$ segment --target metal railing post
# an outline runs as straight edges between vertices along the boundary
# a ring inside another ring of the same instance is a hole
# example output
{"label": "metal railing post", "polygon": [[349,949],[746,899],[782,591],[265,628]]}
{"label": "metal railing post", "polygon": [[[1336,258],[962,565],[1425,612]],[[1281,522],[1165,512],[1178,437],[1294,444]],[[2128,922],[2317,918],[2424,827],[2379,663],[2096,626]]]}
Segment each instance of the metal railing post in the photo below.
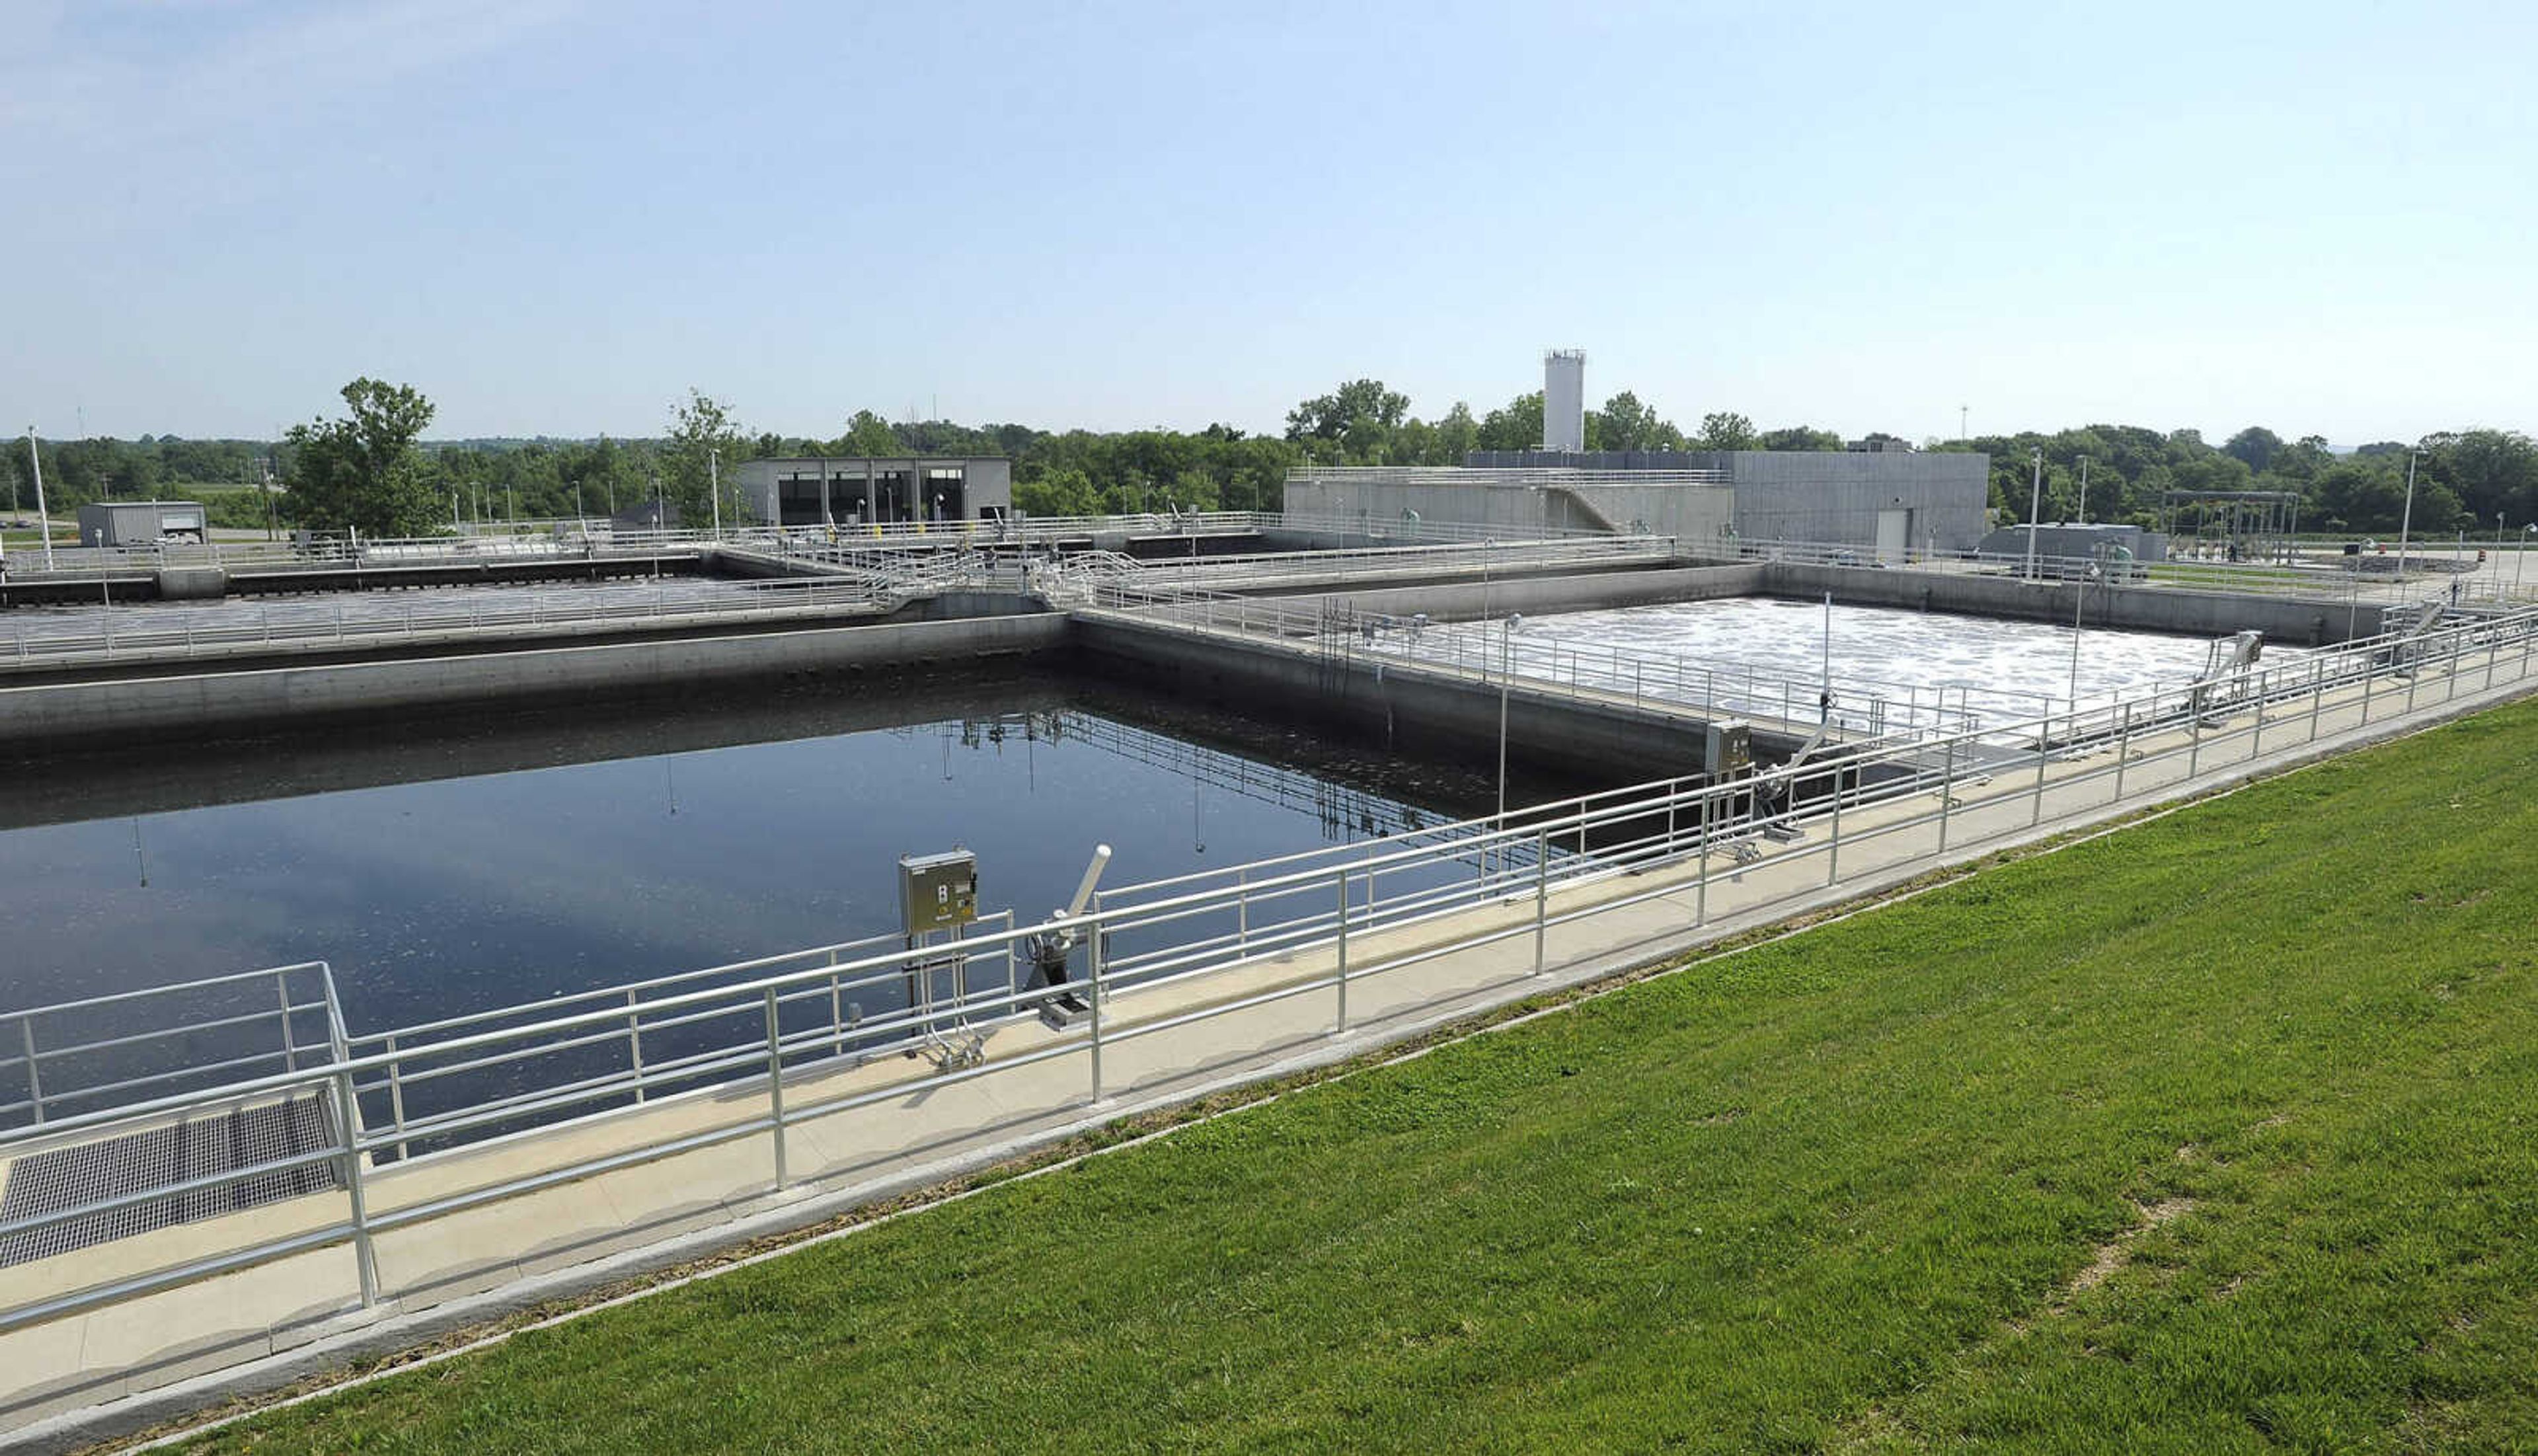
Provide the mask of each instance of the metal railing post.
{"label": "metal railing post", "polygon": [[1710,833],[1713,792],[1705,784],[1701,802],[1701,812],[1698,873],[1696,885],[1696,927],[1704,925],[1706,916],[1706,898],[1709,876]]}
{"label": "metal railing post", "polygon": [[385,1049],[391,1058],[387,1069],[392,1128],[399,1136],[396,1148],[399,1159],[403,1160],[409,1157],[408,1147],[403,1137],[406,1121],[402,1092],[401,1061],[394,1058],[398,1048],[396,1033],[389,1033],[385,1039]]}
{"label": "metal railing post", "polygon": [[2322,656],[2312,657],[2311,709],[2306,743],[2314,743],[2318,735],[2326,676],[2324,668],[2326,659]]}
{"label": "metal railing post", "polygon": [[1348,898],[1347,872],[1344,866],[1337,875],[1338,894],[1338,923],[1336,945],[1337,967],[1335,980],[1337,1011],[1337,1020],[1333,1035],[1345,1034],[1348,1025],[1347,989],[1348,985]]}
{"label": "metal railing post", "polygon": [[1545,972],[1546,960],[1548,863],[1548,827],[1537,830],[1537,862],[1534,940],[1534,975],[1539,976]]}
{"label": "metal railing post", "polygon": [[768,1077],[770,1105],[770,1125],[775,1189],[780,1190],[789,1184],[782,1091],[777,992],[772,986],[765,992],[764,1001],[768,1057]]}
{"label": "metal railing post", "polygon": [[22,1044],[26,1061],[34,1123],[41,1124],[44,1120],[44,1095],[41,1088],[36,1047],[33,1030],[32,1016],[20,1016],[22,1034]]}
{"label": "metal railing post", "polygon": [[280,1009],[281,1031],[287,1072],[296,1072],[296,1042],[292,1020],[292,1007],[287,974],[278,973],[275,978]]}
{"label": "metal railing post", "polygon": [[1946,741],[1941,799],[1937,853],[1944,854],[1947,848],[1951,813],[1954,802],[1954,766],[1956,738],[1952,736]]}
{"label": "metal railing post", "polygon": [[343,1135],[344,1174],[354,1234],[355,1252],[362,1302],[367,1307],[376,1305],[379,1294],[375,1253],[367,1221],[366,1192],[360,1146],[360,1120],[350,1071],[339,1071],[330,1079]]}
{"label": "metal railing post", "polygon": [[1087,999],[1089,1010],[1091,1099],[1096,1106],[1103,1102],[1102,1036],[1104,1010],[1103,977],[1103,928],[1098,903],[1087,932],[1088,965]]}
{"label": "metal railing post", "polygon": [[2031,819],[2031,827],[2040,824],[2041,795],[2044,783],[2049,736],[2050,713],[2039,720],[2037,763]]}
{"label": "metal railing post", "polygon": [[639,1103],[645,1100],[644,1070],[639,1038],[639,1026],[638,1017],[634,1009],[637,1004],[637,992],[630,987],[626,993],[626,1002],[629,1009],[626,1021],[632,1074],[635,1085],[635,1099]]}
{"label": "metal railing post", "polygon": [[1247,866],[1237,868],[1236,877],[1237,947],[1237,955],[1247,955],[1248,916]]}
{"label": "metal railing post", "polygon": [[2129,740],[2131,728],[2132,704],[2127,702],[2121,706],[2121,722],[2119,732],[2118,758],[2114,785],[2114,802],[2120,803],[2124,796],[2124,782],[2129,757]]}
{"label": "metal railing post", "polygon": [[1833,804],[1830,839],[1828,847],[1828,869],[1826,885],[1830,889],[1837,881],[1837,864],[1841,827],[1842,795],[1839,769],[1837,764],[1832,773],[1832,786]]}

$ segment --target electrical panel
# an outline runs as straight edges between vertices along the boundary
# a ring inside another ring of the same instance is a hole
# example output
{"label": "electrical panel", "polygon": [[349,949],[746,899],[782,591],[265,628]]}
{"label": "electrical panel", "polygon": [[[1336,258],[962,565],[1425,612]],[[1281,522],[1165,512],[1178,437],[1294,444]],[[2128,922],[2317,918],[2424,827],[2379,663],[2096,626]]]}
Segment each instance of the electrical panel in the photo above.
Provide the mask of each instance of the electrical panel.
{"label": "electrical panel", "polygon": [[1703,768],[1704,774],[1713,779],[1740,777],[1751,772],[1754,763],[1751,745],[1751,724],[1741,720],[1720,720],[1707,724]]}
{"label": "electrical panel", "polygon": [[965,849],[924,855],[904,856],[899,859],[904,930],[911,937],[928,932],[953,929],[977,919],[977,880],[974,854]]}

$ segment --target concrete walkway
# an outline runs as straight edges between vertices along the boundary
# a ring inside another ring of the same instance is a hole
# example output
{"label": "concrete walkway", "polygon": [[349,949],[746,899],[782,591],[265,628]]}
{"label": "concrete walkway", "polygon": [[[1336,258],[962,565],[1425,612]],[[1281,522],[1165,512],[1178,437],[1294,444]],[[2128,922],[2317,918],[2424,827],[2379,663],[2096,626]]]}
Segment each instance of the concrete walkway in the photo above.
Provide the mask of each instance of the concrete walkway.
{"label": "concrete walkway", "polygon": [[[911,1058],[806,1066],[785,1077],[783,1104],[803,1119],[784,1130],[789,1187],[778,1191],[764,1078],[372,1169],[365,1179],[371,1218],[384,1221],[548,1169],[624,1155],[626,1164],[383,1231],[374,1239],[382,1302],[363,1308],[351,1244],[340,1242],[0,1336],[0,1438],[49,1441],[141,1424],[213,1398],[207,1372],[239,1386],[271,1385],[363,1349],[393,1349],[513,1306],[698,1255],[706,1247],[805,1224],[1117,1117],[1359,1053],[1527,996],[1594,980],[1988,852],[2376,739],[2523,694],[2533,667],[2524,644],[2491,662],[2478,655],[2405,683],[2381,679],[2211,727],[2137,737],[2120,765],[2114,750],[1961,780],[1951,803],[1931,792],[1843,814],[1837,842],[1829,822],[1742,866],[1715,855],[1705,889],[1693,857],[1558,890],[1546,901],[1538,976],[1533,892],[1435,919],[1350,935],[1344,1034],[1330,944],[1113,993],[1106,1001],[1097,1104],[1088,1029],[1011,1023],[992,1033],[983,1065],[949,1079]],[[0,1270],[0,1308],[109,1283],[210,1254],[345,1224],[342,1193],[309,1196]],[[904,1092],[823,1113],[819,1104],[897,1089]],[[638,1151],[677,1139],[699,1139],[688,1151],[645,1158]]]}

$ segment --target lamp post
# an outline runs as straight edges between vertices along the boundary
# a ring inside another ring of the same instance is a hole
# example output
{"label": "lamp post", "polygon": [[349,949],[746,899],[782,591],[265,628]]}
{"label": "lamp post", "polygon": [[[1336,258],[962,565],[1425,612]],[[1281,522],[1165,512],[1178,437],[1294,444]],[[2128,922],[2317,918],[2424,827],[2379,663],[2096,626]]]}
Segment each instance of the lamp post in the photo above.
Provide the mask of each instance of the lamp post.
{"label": "lamp post", "polygon": [[2519,594],[2522,565],[2530,550],[2530,537],[2538,534],[2538,522],[2534,522],[2524,527],[2524,535],[2521,547],[2515,553],[2515,563],[2513,587],[2513,596]]}
{"label": "lamp post", "polygon": [[2417,459],[2423,451],[2415,449],[2409,451],[2406,495],[2401,521],[2401,535],[2400,552],[2396,574],[2399,592],[2399,601],[2403,601],[2403,587],[2411,523],[2411,506],[2415,488]]}
{"label": "lamp post", "polygon": [[712,522],[715,538],[719,540],[722,528],[719,500],[718,476],[718,449],[709,447],[708,453],[709,475],[709,493],[712,502]]}
{"label": "lamp post", "polygon": [[1503,621],[1499,733],[1498,777],[1498,825],[1503,829],[1506,806],[1508,678],[1511,671],[1511,631],[1520,619],[1520,614],[1511,614]]}
{"label": "lamp post", "polygon": [[2032,581],[2037,577],[2037,536],[2039,526],[2041,476],[2041,452],[2039,447],[2031,452],[2034,468],[2026,571],[2027,578]]}
{"label": "lamp post", "polygon": [[2082,456],[2079,461],[2081,469],[2077,506],[2077,524],[2086,526],[2086,494],[2090,461],[2088,457]]}
{"label": "lamp post", "polygon": [[2506,514],[2499,509],[2497,513],[2497,531],[2495,549],[2493,560],[2495,587],[2494,596],[2499,600],[2502,595],[2500,579],[2501,551]]}
{"label": "lamp post", "polygon": [[49,528],[49,517],[40,466],[35,429],[31,423],[27,431],[31,464],[38,509],[38,523],[46,570],[52,569],[54,563]]}

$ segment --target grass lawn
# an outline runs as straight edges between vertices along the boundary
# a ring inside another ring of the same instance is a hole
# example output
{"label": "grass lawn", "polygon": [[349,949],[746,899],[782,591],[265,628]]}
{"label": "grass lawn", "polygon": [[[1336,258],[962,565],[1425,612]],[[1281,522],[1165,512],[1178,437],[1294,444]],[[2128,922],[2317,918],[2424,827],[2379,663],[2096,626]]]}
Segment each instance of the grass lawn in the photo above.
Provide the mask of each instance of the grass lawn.
{"label": "grass lawn", "polygon": [[663,1451],[1257,1448],[1283,1450],[2343,1449],[2538,1449],[2538,705],[2519,704],[1542,1019],[809,1250],[218,1432],[196,1449]]}

